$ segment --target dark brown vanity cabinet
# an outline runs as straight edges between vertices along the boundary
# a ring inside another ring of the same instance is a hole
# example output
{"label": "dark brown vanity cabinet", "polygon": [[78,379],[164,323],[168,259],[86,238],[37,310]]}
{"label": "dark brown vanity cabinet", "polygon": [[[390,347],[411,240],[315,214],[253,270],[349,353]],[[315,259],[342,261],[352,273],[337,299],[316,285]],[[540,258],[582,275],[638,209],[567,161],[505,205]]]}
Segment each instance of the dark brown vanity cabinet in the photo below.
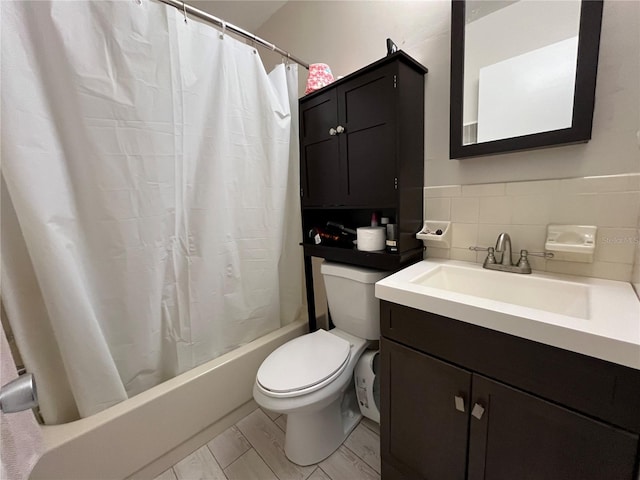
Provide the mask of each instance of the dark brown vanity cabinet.
{"label": "dark brown vanity cabinet", "polygon": [[[398,51],[300,99],[299,103],[300,131],[300,186],[307,297],[310,319],[315,319],[310,256],[376,269],[393,271],[422,259],[423,245],[415,236],[423,224],[422,203],[424,176],[424,80],[427,69],[402,51]],[[352,229],[370,225],[373,212],[380,219],[387,216],[397,227],[397,253],[360,251],[350,242],[320,241],[310,233],[324,228],[331,222]]]}
{"label": "dark brown vanity cabinet", "polygon": [[637,479],[640,424],[640,372],[628,368],[435,315],[382,301],[381,380],[381,450],[383,479],[492,480],[590,480]]}

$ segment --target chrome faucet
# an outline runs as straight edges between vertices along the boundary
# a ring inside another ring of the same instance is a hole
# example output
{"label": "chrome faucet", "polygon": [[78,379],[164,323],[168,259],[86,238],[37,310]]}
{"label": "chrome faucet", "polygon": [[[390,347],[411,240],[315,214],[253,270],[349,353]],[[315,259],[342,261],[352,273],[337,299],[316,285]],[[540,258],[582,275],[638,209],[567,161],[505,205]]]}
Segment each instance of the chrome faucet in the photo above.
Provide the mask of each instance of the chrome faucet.
{"label": "chrome faucet", "polygon": [[[545,252],[529,252],[526,250],[521,250],[519,260],[517,264],[512,264],[512,249],[510,236],[505,232],[501,232],[497,239],[495,248],[491,247],[486,248],[482,247],[469,247],[470,250],[477,251],[488,251],[487,256],[483,264],[483,268],[514,273],[529,274],[532,272],[528,259],[528,255],[540,256],[546,258],[553,258],[553,253]],[[496,258],[495,254],[500,254],[500,258]]]}
{"label": "chrome faucet", "polygon": [[500,264],[506,266],[513,266],[512,261],[512,252],[511,241],[510,237],[507,233],[503,232],[499,234],[497,239],[495,249],[495,253],[501,254]]}

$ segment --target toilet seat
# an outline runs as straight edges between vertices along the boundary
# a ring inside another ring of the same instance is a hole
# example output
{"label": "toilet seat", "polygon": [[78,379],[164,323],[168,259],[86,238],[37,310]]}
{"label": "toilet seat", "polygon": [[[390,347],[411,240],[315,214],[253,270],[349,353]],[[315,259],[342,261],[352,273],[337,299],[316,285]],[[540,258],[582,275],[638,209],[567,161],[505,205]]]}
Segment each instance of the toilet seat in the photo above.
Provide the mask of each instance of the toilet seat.
{"label": "toilet seat", "polygon": [[324,330],[320,330],[294,339],[281,346],[268,356],[258,370],[256,382],[259,389],[268,396],[277,397],[294,397],[318,390],[331,382],[343,372],[349,362],[351,346],[349,342]]}

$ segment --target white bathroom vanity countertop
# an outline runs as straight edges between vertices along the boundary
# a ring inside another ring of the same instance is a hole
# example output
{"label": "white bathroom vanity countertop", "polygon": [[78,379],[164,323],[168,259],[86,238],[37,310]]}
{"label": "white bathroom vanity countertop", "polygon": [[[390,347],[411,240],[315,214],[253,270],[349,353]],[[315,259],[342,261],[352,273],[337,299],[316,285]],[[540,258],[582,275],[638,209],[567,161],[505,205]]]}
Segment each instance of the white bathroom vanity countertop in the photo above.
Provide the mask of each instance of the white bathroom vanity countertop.
{"label": "white bathroom vanity countertop", "polygon": [[377,298],[560,348],[640,370],[640,302],[630,283],[586,277],[544,273],[516,274],[483,269],[481,265],[460,261],[433,259],[414,264],[376,283],[375,290]]}

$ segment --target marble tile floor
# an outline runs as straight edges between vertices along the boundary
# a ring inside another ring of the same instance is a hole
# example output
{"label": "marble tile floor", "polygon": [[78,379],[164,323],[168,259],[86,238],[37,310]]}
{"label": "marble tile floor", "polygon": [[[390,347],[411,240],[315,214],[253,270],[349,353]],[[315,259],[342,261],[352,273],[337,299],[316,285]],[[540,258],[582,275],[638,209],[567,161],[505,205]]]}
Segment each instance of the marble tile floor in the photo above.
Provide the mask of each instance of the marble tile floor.
{"label": "marble tile floor", "polygon": [[231,427],[160,475],[155,480],[367,480],[380,479],[380,449],[379,426],[367,419],[363,419],[337,451],[318,464],[304,467],[296,465],[288,460],[284,453],[284,442],[286,422],[286,415],[280,415],[258,408]]}

